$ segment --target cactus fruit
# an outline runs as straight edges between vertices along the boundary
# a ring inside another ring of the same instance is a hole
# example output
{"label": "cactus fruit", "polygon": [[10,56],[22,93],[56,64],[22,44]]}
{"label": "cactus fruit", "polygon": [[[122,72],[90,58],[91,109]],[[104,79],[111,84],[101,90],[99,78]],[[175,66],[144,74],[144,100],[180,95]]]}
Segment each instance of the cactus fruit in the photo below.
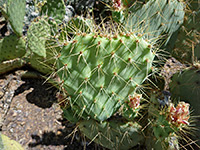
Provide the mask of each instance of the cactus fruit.
{"label": "cactus fruit", "polygon": [[20,144],[13,140],[12,140],[8,137],[0,133],[0,149],[3,150],[24,150]]}
{"label": "cactus fruit", "polygon": [[141,132],[141,127],[138,123],[134,122],[126,122],[122,120],[114,118],[115,119],[109,119],[109,121],[107,121],[100,123],[94,120],[84,120],[79,122],[78,125],[79,128],[82,133],[91,140],[109,149],[116,150],[127,150],[135,146],[144,140],[144,138]]}
{"label": "cactus fruit", "polygon": [[81,109],[83,111],[90,115],[91,117],[100,121],[106,120],[108,118],[119,109],[125,98],[135,90],[136,86],[140,85],[147,77],[148,73],[151,69],[152,64],[155,54],[151,49],[151,45],[142,39],[142,37],[138,37],[130,33],[106,37],[94,33],[88,34],[85,33],[81,34],[77,34],[67,45],[62,48],[60,57],[58,59],[58,74],[63,84],[63,86],[71,98],[71,104],[77,104]]}
{"label": "cactus fruit", "polygon": [[[170,84],[170,90],[172,94],[172,97],[176,100],[183,100],[190,104],[193,110],[193,112],[195,116],[199,116],[200,114],[200,98],[199,100],[200,94],[200,67],[197,66],[200,64],[196,64],[198,65],[194,67],[192,67],[174,75],[173,74],[172,81]],[[199,122],[195,122],[197,128],[200,129],[200,124]],[[200,139],[200,133],[199,131],[195,134],[197,134],[197,139]],[[200,142],[200,141],[198,142],[199,144]]]}
{"label": "cactus fruit", "polygon": [[2,11],[4,16],[10,23],[12,27],[12,28],[17,35],[20,36],[22,35],[23,24],[25,13],[26,0],[6,0],[8,1],[3,1],[0,5],[2,7],[0,7]]}
{"label": "cactus fruit", "polygon": [[[176,0],[161,0],[163,1],[157,0],[150,0],[140,8],[135,7],[137,6],[130,7],[131,14],[128,17],[126,26],[131,30],[145,31],[144,32],[144,34],[148,33],[147,34],[146,36],[151,39],[153,38],[156,39],[165,38],[165,43],[166,45],[168,41],[172,35],[180,26],[183,23],[184,17],[185,12],[184,11],[185,6],[183,2]],[[164,37],[161,36],[164,35]]]}
{"label": "cactus fruit", "polygon": [[2,61],[11,60],[17,58],[19,58],[25,55],[26,52],[25,47],[25,42],[23,38],[20,38],[15,35],[10,35],[0,40],[0,64]]}

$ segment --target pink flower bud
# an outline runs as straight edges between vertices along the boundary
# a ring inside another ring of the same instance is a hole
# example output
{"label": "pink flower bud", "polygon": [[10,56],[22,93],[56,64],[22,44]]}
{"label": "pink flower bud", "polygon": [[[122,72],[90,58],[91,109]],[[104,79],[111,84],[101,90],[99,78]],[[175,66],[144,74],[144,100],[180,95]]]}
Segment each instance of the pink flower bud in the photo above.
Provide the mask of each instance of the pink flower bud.
{"label": "pink flower bud", "polygon": [[136,93],[132,96],[129,95],[129,103],[128,104],[131,108],[136,109],[140,106],[140,100],[142,96],[141,94],[136,94]]}
{"label": "pink flower bud", "polygon": [[179,126],[182,124],[186,124],[189,125],[188,119],[190,118],[189,106],[191,106],[187,103],[183,102],[179,102],[179,103],[176,107],[175,109],[174,104],[170,103],[169,107],[169,111],[168,118],[170,122]]}

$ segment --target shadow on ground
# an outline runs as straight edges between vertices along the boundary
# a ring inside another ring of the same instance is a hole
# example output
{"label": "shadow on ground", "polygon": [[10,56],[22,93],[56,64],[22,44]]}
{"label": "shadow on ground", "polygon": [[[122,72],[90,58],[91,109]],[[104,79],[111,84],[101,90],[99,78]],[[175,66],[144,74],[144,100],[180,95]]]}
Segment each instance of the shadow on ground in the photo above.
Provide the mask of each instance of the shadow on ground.
{"label": "shadow on ground", "polygon": [[26,82],[20,86],[15,92],[15,96],[22,93],[27,90],[31,89],[32,87],[33,91],[26,95],[26,98],[29,103],[34,104],[41,108],[49,108],[57,101],[56,97],[56,93],[58,90],[50,84],[49,83],[45,83],[45,80],[41,79],[24,79],[22,80]]}

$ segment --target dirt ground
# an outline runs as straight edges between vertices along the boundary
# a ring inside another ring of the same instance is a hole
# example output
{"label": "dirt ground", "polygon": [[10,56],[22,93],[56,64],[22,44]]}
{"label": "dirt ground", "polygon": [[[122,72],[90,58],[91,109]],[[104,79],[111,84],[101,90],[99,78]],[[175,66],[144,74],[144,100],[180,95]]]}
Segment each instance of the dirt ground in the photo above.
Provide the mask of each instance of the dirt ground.
{"label": "dirt ground", "polygon": [[[56,93],[59,91],[50,84],[46,83],[45,84],[43,79],[30,78],[26,79],[21,79],[18,73],[12,73],[0,78],[0,128],[3,134],[4,134],[20,143],[26,150],[80,150],[84,149],[87,143],[85,139],[84,139],[77,130],[76,134],[71,134],[76,130],[76,126],[70,123],[62,118],[62,111],[56,101]],[[93,143],[92,143],[85,149],[104,149],[99,146]]]}

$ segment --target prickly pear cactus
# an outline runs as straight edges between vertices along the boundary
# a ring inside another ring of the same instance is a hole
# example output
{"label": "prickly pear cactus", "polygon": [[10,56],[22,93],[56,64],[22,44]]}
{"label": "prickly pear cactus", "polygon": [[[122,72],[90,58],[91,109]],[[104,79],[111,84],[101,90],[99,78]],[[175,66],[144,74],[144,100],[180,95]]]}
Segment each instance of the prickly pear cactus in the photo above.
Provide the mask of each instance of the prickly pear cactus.
{"label": "prickly pear cactus", "polygon": [[188,128],[188,127],[190,120],[190,109],[189,111],[190,104],[182,101],[178,103],[175,108],[175,105],[169,101],[169,103],[165,105],[161,105],[161,100],[158,100],[155,95],[152,95],[150,101],[151,99],[151,103],[149,107],[149,119],[151,119],[151,125],[148,130],[147,136],[146,143],[147,148],[150,149],[154,148],[155,150],[164,149],[179,149],[178,139],[181,138],[179,132],[184,131],[184,129]]}
{"label": "prickly pear cactus", "polygon": [[[170,51],[171,55],[177,59],[182,62],[186,61],[192,63],[196,60],[196,57],[200,55],[200,49],[196,50],[193,49],[196,47],[198,47],[198,45],[200,42],[200,10],[198,9],[196,10],[189,10],[187,14],[185,16],[184,24],[181,26],[179,32],[175,33],[174,32],[174,37],[170,42],[168,46],[168,50]],[[193,3],[197,5],[198,7],[198,2],[193,1]],[[194,55],[194,53],[198,54],[196,55]],[[196,51],[198,52],[194,52],[195,51]]]}
{"label": "prickly pear cactus", "polygon": [[73,17],[67,25],[66,23],[66,30],[69,35],[69,33],[71,34],[84,32],[82,33],[89,33],[93,31],[94,31],[95,26],[94,25],[94,20],[86,18],[84,18],[81,16],[75,16],[77,17]]}
{"label": "prickly pear cactus", "polygon": [[46,4],[44,4],[44,6],[42,8],[42,14],[45,15],[46,15],[53,18],[58,23],[62,23],[63,18],[64,20],[65,12],[65,5],[63,0],[47,0]]}
{"label": "prickly pear cactus", "polygon": [[25,55],[26,52],[25,47],[25,42],[23,38],[19,38],[19,37],[15,35],[12,35],[8,36],[0,40],[0,64],[2,61],[11,60],[17,58],[19,58]]}
{"label": "prickly pear cactus", "polygon": [[20,144],[13,140],[12,140],[6,136],[0,133],[0,149],[3,150],[24,150]]}
{"label": "prickly pear cactus", "polygon": [[15,59],[4,61],[1,63],[0,64],[0,75],[3,74],[4,74],[15,69],[17,69],[23,67],[26,63],[26,61],[22,58],[17,58]]}
{"label": "prickly pear cactus", "polygon": [[143,5],[139,4],[139,8],[138,9],[136,4],[130,7],[131,14],[128,16],[126,25],[128,29],[135,30],[141,31],[139,30],[146,31],[143,33],[147,36],[145,37],[152,39],[154,37],[155,41],[161,38],[165,40],[165,44],[166,44],[172,35],[180,26],[183,23],[184,17],[185,12],[184,11],[185,6],[184,3],[178,0],[161,0],[163,1],[155,0],[150,0],[145,4]]}
{"label": "prickly pear cactus", "polygon": [[[170,84],[170,88],[173,98],[177,100],[183,100],[189,103],[190,104],[192,109],[195,116],[199,116],[200,114],[200,98],[199,100],[200,94],[200,73],[199,64],[196,65],[198,66],[187,69],[182,72],[176,74],[172,77],[172,81]],[[200,129],[200,124],[198,120],[197,122],[195,122],[197,128]],[[200,137],[200,131],[196,132],[197,138],[198,140]]]}
{"label": "prickly pear cactus", "polygon": [[105,35],[93,33],[89,34],[84,33],[82,34],[78,34],[62,49],[58,61],[58,74],[61,80],[62,85],[71,97],[71,104],[77,104],[82,110],[78,113],[84,112],[93,118],[102,121],[107,119],[115,113],[124,102],[123,100],[127,98],[135,89],[139,85],[147,78],[148,73],[151,69],[152,64],[155,54],[151,49],[151,45],[142,39],[142,37],[138,37],[131,33],[115,35]]}
{"label": "prickly pear cactus", "polygon": [[141,132],[141,127],[138,123],[134,122],[126,122],[122,120],[118,119],[114,118],[116,119],[111,119],[111,120],[100,123],[96,121],[92,120],[88,120],[80,121],[78,124],[78,126],[81,132],[85,135],[91,140],[109,149],[114,150],[127,150],[135,146],[144,140],[144,138]]}
{"label": "prickly pear cactus", "polygon": [[37,55],[45,58],[46,57],[46,53],[45,44],[46,40],[49,38],[50,34],[50,28],[48,23],[45,19],[41,18],[38,22],[32,22],[32,24],[31,24],[27,33],[27,39],[28,47],[30,50],[32,52]]}
{"label": "prickly pear cactus", "polygon": [[10,23],[12,27],[12,28],[17,35],[20,36],[22,35],[23,24],[25,13],[26,0],[9,0],[1,2],[0,7],[3,13],[3,14],[5,17]]}

